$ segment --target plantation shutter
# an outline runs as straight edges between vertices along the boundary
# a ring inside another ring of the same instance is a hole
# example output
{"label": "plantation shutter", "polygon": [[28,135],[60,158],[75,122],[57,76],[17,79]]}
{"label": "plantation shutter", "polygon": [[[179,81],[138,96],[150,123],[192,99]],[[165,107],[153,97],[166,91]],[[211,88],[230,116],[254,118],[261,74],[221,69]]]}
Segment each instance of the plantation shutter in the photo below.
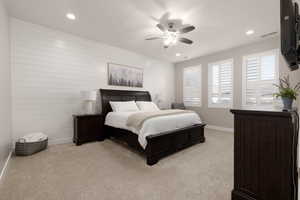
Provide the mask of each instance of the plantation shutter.
{"label": "plantation shutter", "polygon": [[201,106],[201,86],[202,88],[201,82],[202,78],[201,77],[201,66],[194,66],[192,67],[188,67],[184,68],[183,73],[183,101],[186,106]]}
{"label": "plantation shutter", "polygon": [[209,64],[208,89],[209,93],[208,97],[209,103],[209,107],[230,107],[232,106],[233,82],[233,60],[225,60],[227,61],[216,62],[218,63]]}
{"label": "plantation shutter", "polygon": [[244,70],[245,74],[244,87],[245,92],[244,95],[244,101],[243,103],[245,107],[249,107],[256,106],[268,108],[274,106],[276,103],[275,99],[273,95],[276,91],[276,87],[272,84],[277,84],[279,76],[278,73],[278,55],[277,51],[271,51],[255,55],[244,57]]}

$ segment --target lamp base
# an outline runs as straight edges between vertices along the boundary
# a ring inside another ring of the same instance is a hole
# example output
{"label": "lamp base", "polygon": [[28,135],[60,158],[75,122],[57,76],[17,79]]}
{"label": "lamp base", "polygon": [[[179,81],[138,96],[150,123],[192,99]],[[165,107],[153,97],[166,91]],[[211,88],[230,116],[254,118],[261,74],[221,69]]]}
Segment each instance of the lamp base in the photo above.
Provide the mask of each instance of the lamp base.
{"label": "lamp base", "polygon": [[84,114],[95,114],[93,103],[93,101],[88,101],[84,102]]}

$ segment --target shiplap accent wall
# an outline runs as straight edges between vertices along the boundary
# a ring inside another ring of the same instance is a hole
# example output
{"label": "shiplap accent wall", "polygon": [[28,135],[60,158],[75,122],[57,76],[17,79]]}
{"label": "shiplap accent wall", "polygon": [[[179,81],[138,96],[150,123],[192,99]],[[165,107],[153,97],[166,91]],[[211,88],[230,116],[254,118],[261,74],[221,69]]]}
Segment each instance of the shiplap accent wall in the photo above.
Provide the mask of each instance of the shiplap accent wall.
{"label": "shiplap accent wall", "polygon": [[11,149],[11,82],[10,78],[11,76],[10,59],[9,26],[9,18],[6,9],[2,0],[0,0],[0,180],[2,176],[2,169],[5,168],[5,164],[8,156]]}
{"label": "shiplap accent wall", "polygon": [[13,136],[15,139],[27,133],[36,132],[43,132],[48,135],[51,143],[61,143],[70,141],[73,134],[72,119],[72,114],[80,113],[82,106],[80,96],[80,90],[92,90],[102,88],[125,89],[131,89],[120,87],[109,87],[107,84],[107,63],[111,62],[144,68],[144,88],[141,90],[149,90],[153,96],[159,93],[166,107],[174,100],[174,68],[173,64],[153,59],[125,50],[92,41],[37,25],[25,22],[15,19],[11,19],[12,59],[12,102]]}

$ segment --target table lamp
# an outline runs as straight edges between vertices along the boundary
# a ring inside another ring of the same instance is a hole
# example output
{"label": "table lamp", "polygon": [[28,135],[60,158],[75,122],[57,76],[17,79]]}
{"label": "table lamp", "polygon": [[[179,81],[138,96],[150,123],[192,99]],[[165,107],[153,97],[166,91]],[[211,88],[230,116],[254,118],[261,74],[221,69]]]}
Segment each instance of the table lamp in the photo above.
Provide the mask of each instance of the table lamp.
{"label": "table lamp", "polygon": [[97,98],[97,91],[81,91],[82,101],[83,99],[84,105],[83,103],[84,107],[84,114],[94,114],[94,112],[93,105]]}

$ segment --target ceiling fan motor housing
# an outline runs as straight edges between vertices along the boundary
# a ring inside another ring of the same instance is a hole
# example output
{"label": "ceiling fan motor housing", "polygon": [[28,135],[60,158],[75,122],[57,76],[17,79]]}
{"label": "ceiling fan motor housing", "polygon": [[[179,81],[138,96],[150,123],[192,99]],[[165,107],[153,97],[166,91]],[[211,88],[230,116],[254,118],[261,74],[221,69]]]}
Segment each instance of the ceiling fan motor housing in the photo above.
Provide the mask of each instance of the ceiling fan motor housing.
{"label": "ceiling fan motor housing", "polygon": [[168,23],[168,27],[171,29],[175,28],[174,27],[174,23],[173,22],[169,22],[171,23]]}

